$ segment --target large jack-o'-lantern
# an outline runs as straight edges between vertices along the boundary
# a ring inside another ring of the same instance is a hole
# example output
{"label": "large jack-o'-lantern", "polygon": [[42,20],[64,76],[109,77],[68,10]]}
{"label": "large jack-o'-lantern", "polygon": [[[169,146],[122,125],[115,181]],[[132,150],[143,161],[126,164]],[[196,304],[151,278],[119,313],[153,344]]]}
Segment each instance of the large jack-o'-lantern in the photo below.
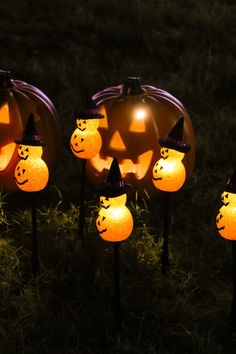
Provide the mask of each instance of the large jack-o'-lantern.
{"label": "large jack-o'-lantern", "polygon": [[19,160],[17,151],[18,147],[13,140],[21,138],[26,126],[27,120],[30,114],[33,113],[37,129],[42,139],[46,145],[43,154],[43,158],[49,169],[50,173],[54,172],[59,156],[60,140],[57,116],[54,106],[47,96],[38,89],[33,86],[18,80],[12,80],[9,71],[0,71],[0,187],[5,190],[12,191],[18,189],[14,180],[14,170]]}
{"label": "large jack-o'-lantern", "polygon": [[186,110],[178,100],[167,92],[152,86],[146,85],[141,85],[138,78],[129,78],[125,84],[108,88],[92,96],[98,107],[98,111],[106,117],[99,122],[99,131],[102,137],[102,147],[99,153],[94,157],[88,161],[87,170],[89,178],[97,184],[104,180],[114,157],[117,156],[123,179],[127,182],[131,183],[141,196],[149,195],[150,197],[155,194],[156,189],[150,182],[152,179],[152,169],[154,164],[160,157],[160,148],[157,144],[159,137],[166,136],[182,115],[185,120],[183,136],[186,143],[192,146],[190,153],[185,156],[183,162],[186,169],[187,179],[193,170],[195,159],[195,142],[194,133],[191,120]]}

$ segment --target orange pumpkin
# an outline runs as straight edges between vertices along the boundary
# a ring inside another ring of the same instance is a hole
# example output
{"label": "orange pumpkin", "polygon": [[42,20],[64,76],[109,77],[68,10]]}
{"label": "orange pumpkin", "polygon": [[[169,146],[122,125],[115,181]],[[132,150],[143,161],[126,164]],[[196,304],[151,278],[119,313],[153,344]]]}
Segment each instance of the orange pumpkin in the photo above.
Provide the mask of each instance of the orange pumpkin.
{"label": "orange pumpkin", "polygon": [[191,120],[186,110],[180,102],[168,92],[152,86],[140,84],[139,78],[129,78],[125,84],[108,88],[94,95],[93,98],[98,107],[98,111],[106,117],[99,121],[99,131],[102,137],[102,147],[100,153],[88,161],[87,166],[88,177],[96,184],[101,183],[105,178],[110,167],[112,159],[117,156],[123,179],[127,182],[132,184],[142,197],[147,194],[151,197],[157,192],[152,182],[152,168],[156,161],[160,159],[160,151],[159,138],[165,138],[176,123],[180,117],[184,116],[185,122],[183,136],[184,141],[191,146],[191,151],[185,155],[183,162],[186,169],[187,178],[189,177],[194,167],[195,159],[195,138]]}
{"label": "orange pumpkin", "polygon": [[36,126],[40,136],[46,144],[43,155],[43,159],[46,163],[49,169],[50,174],[54,171],[58,161],[60,145],[60,140],[57,113],[52,103],[44,93],[35,87],[19,80],[12,80],[8,71],[0,71],[0,187],[5,190],[12,191],[18,189],[14,180],[14,171],[19,159],[17,151],[18,147],[14,140],[22,137],[30,113],[34,114]]}

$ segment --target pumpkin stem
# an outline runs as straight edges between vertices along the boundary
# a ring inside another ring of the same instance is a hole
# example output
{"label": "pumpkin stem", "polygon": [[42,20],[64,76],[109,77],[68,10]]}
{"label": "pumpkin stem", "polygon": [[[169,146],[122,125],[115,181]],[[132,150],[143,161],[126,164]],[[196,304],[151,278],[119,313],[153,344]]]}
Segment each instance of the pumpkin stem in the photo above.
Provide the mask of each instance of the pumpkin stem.
{"label": "pumpkin stem", "polygon": [[127,95],[138,95],[144,92],[140,84],[140,78],[138,77],[128,77],[128,78],[125,82],[123,86],[122,93],[122,94]]}

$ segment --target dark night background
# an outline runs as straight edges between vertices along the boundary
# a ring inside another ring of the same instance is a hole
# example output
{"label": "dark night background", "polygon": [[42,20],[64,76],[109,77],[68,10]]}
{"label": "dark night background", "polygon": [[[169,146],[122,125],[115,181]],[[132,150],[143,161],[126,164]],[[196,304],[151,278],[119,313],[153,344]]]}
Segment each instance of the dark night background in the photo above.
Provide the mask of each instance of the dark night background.
{"label": "dark night background", "polygon": [[[171,354],[175,353],[188,354],[234,354],[236,347],[236,334],[228,322],[232,292],[232,267],[231,244],[218,235],[214,225],[214,218],[219,207],[222,188],[236,166],[235,153],[236,120],[235,115],[235,36],[236,6],[233,1],[190,0],[164,1],[155,0],[107,1],[101,0],[15,1],[9,0],[0,4],[0,70],[10,70],[13,78],[25,81],[41,89],[53,102],[58,112],[62,141],[62,158],[48,189],[44,191],[38,213],[39,225],[41,273],[37,286],[31,279],[29,259],[30,255],[30,210],[18,193],[12,195],[1,193],[0,214],[1,221],[0,260],[0,352],[6,354],[71,354],[104,353]],[[158,236],[161,220],[155,222],[155,215],[161,211],[161,203],[130,205],[135,221],[135,229],[129,240],[121,246],[121,283],[123,318],[123,336],[118,340],[113,333],[113,307],[112,251],[110,246],[98,238],[94,223],[97,212],[96,199],[89,200],[87,220],[89,235],[83,248],[77,241],[78,203],[76,199],[78,194],[79,164],[69,151],[68,142],[74,126],[73,111],[83,105],[83,89],[88,89],[91,95],[106,87],[122,83],[127,76],[140,76],[143,83],[152,84],[169,92],[182,102],[191,116],[196,136],[196,168],[181,192],[174,197],[170,247],[171,270],[167,278],[160,273],[161,240]]]}

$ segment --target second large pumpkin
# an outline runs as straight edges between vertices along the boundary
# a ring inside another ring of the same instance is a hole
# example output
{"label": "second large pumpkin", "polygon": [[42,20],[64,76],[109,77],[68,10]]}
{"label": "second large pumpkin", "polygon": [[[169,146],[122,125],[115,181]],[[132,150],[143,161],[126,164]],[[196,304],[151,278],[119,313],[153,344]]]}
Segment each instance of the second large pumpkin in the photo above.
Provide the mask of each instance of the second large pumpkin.
{"label": "second large pumpkin", "polygon": [[183,138],[185,142],[191,146],[191,151],[187,154],[183,162],[186,168],[187,178],[189,177],[194,167],[195,157],[195,138],[192,123],[188,113],[182,104],[174,97],[165,91],[149,85],[141,85],[138,78],[129,78],[125,84],[108,88],[96,94],[93,98],[97,104],[99,112],[105,115],[105,119],[100,120],[99,125],[99,131],[102,137],[103,144],[100,153],[88,161],[87,167],[87,171],[90,178],[96,185],[103,181],[107,174],[113,158],[116,156],[118,159],[122,177],[126,182],[131,183],[141,196],[148,195],[151,197],[157,192],[152,183],[152,169],[155,163],[160,157],[160,147],[158,139],[166,137],[172,128],[182,115],[184,118],[184,127]]}

